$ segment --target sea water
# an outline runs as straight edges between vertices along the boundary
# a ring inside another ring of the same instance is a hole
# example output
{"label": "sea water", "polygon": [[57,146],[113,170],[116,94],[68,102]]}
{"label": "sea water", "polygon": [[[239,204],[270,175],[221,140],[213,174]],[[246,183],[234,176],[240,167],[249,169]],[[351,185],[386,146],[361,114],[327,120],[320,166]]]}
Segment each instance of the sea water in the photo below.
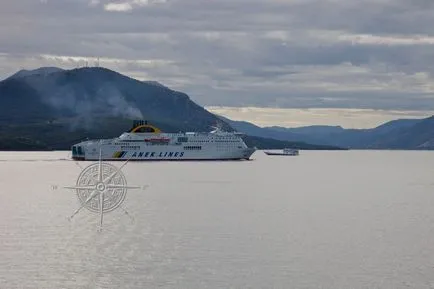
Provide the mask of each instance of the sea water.
{"label": "sea water", "polygon": [[[83,209],[69,219],[80,206],[75,190],[63,187],[75,186],[80,173],[93,162],[76,162],[69,160],[69,152],[0,152],[0,288],[56,289],[61,288],[331,288],[434,288],[434,152],[402,151],[301,151],[299,156],[282,157],[266,155],[258,150],[249,161],[193,162],[131,162],[120,168],[129,186],[139,187],[128,191],[121,207],[103,215],[103,228],[99,230],[100,215]],[[114,162],[119,168],[123,162]]]}

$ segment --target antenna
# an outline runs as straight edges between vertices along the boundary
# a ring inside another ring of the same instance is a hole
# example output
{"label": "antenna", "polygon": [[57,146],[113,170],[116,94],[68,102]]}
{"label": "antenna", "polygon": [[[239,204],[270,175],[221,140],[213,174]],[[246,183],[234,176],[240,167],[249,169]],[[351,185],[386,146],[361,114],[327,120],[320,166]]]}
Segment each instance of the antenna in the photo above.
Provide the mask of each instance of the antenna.
{"label": "antenna", "polygon": [[212,129],[213,127],[213,131],[210,132],[213,133],[221,132],[223,127],[221,122],[217,120],[216,123],[216,125],[215,126],[211,126]]}

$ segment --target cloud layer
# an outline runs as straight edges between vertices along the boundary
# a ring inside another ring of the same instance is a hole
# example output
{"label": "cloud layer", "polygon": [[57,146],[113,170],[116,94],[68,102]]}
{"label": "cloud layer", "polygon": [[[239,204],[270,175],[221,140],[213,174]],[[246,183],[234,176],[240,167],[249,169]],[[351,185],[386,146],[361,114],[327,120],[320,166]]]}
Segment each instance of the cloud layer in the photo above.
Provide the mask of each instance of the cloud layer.
{"label": "cloud layer", "polygon": [[364,1],[340,0],[228,0],[210,1],[188,0],[124,0],[120,1],[88,0],[19,0],[5,0],[0,11],[0,77],[4,78],[22,68],[35,68],[39,66],[57,66],[69,68],[97,63],[139,79],[155,80],[187,93],[201,105],[237,107],[321,108],[403,110],[434,110],[434,16],[434,2],[430,0],[368,0]]}

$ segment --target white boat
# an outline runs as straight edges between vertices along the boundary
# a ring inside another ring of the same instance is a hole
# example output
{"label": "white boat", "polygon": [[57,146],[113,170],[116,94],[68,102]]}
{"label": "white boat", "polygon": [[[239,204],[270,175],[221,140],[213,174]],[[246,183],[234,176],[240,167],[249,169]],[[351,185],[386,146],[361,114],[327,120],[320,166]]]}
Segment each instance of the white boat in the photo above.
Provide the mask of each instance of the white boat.
{"label": "white boat", "polygon": [[81,142],[72,146],[72,158],[76,160],[136,160],[144,161],[165,160],[234,160],[249,159],[252,154],[256,151],[256,148],[249,148],[241,138],[242,134],[237,132],[229,132],[223,131],[219,128],[209,132],[164,133],[158,128],[143,121],[135,121],[133,127],[128,131],[113,139],[91,140]]}
{"label": "white boat", "polygon": [[291,156],[295,156],[299,155],[299,151],[297,149],[285,148],[281,151],[283,152],[275,152],[263,151],[268,155],[274,155]]}

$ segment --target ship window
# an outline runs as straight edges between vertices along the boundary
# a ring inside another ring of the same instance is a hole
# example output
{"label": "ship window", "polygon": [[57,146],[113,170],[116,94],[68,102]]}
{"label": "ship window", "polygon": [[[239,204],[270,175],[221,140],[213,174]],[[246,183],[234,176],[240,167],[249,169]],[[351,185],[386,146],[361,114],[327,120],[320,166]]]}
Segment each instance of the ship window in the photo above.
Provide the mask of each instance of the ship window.
{"label": "ship window", "polygon": [[82,149],[80,146],[78,146],[78,150],[77,151],[79,155],[83,154]]}
{"label": "ship window", "polygon": [[188,142],[188,138],[186,137],[178,137],[178,142]]}
{"label": "ship window", "polygon": [[186,146],[185,145],[184,150],[200,150],[203,148],[200,146]]}
{"label": "ship window", "polygon": [[77,154],[77,150],[75,146],[73,146],[72,149],[72,154],[75,155]]}

